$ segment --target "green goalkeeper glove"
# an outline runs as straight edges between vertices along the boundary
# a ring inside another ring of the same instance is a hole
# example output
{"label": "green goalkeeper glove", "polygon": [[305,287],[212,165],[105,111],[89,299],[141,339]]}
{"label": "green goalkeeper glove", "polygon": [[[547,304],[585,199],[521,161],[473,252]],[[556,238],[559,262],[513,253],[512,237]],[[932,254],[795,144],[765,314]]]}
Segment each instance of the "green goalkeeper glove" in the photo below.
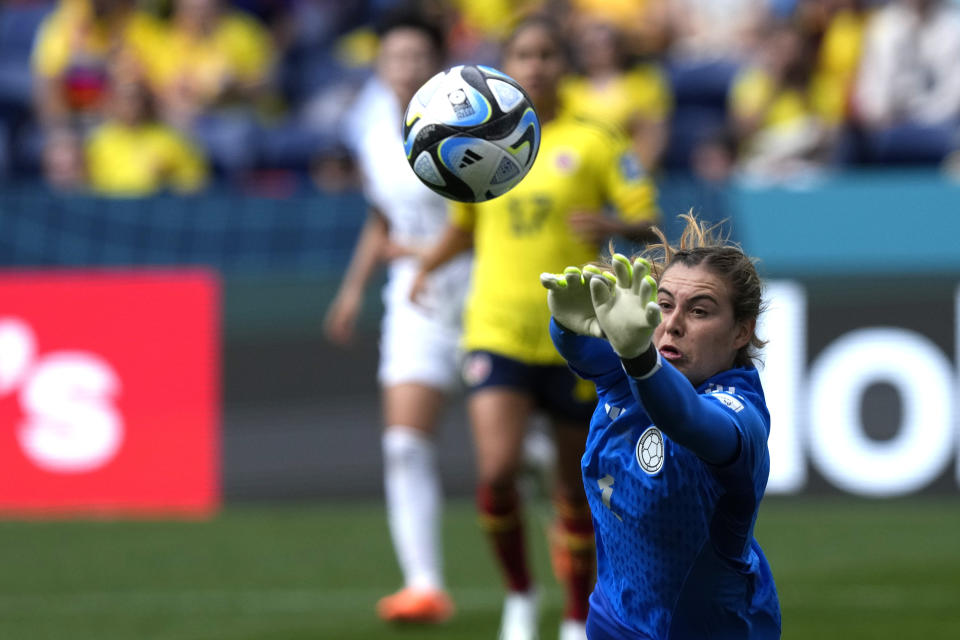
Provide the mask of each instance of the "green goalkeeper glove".
{"label": "green goalkeeper glove", "polygon": [[542,273],[540,277],[541,284],[548,290],[547,301],[552,315],[559,324],[576,333],[596,337],[603,337],[593,306],[589,285],[589,280],[601,274],[601,270],[589,264],[583,271],[573,266],[567,267],[562,274]]}
{"label": "green goalkeeper glove", "polygon": [[613,274],[591,278],[590,289],[593,306],[599,326],[615,351],[623,359],[637,358],[649,348],[654,331],[661,321],[661,311],[655,301],[657,290],[656,281],[649,275],[650,263],[640,257],[631,264],[627,257],[615,253],[612,258]]}

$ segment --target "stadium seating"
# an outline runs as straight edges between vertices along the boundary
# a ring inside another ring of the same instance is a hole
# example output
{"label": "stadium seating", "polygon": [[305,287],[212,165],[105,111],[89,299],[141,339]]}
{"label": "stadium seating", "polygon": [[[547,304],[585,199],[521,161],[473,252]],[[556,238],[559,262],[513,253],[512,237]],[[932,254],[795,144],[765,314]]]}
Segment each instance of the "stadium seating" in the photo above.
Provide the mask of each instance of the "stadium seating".
{"label": "stadium seating", "polygon": [[365,207],[360,193],[332,194],[306,193],[282,200],[251,197],[231,188],[213,189],[194,197],[161,196],[143,199],[114,199],[52,193],[38,184],[19,184],[0,189],[0,266],[91,266],[204,264],[227,274],[239,274],[339,272],[346,263],[355,238],[364,220]]}
{"label": "stadium seating", "polygon": [[30,108],[32,82],[29,62],[35,33],[42,20],[52,8],[52,2],[39,2],[26,4],[6,3],[0,6],[0,117],[7,108]]}
{"label": "stadium seating", "polygon": [[674,97],[674,107],[669,138],[663,162],[665,168],[675,170],[685,170],[689,168],[690,154],[697,144],[725,126],[727,114],[727,94],[738,67],[734,62],[716,61],[705,63],[675,62],[667,65],[666,72]]}
{"label": "stadium seating", "polygon": [[0,180],[11,173],[15,167],[17,157],[14,152],[17,146],[21,129],[30,118],[32,98],[32,81],[30,67],[30,57],[34,36],[43,18],[52,8],[53,2],[47,1],[25,3],[0,3]]}
{"label": "stadium seating", "polygon": [[[207,151],[216,176],[228,182],[250,170],[284,170],[305,173],[318,155],[341,147],[343,134],[340,118],[351,97],[372,71],[366,66],[353,66],[337,54],[332,30],[328,39],[312,40],[302,38],[286,50],[278,65],[277,86],[288,112],[265,121],[245,112],[212,113],[197,122],[192,132],[197,143]],[[39,176],[42,137],[32,116],[30,56],[35,34],[44,17],[56,4],[55,0],[22,0],[0,4],[0,180]],[[703,140],[717,133],[727,124],[727,94],[738,67],[733,61],[692,62],[676,60],[667,62],[665,71],[674,96],[674,109],[662,167],[667,172],[689,172],[691,151]],[[888,164],[936,165],[960,144],[956,129],[903,127],[868,135],[851,134],[835,155],[836,162],[844,166]],[[344,9],[342,28],[355,29],[377,12],[379,4],[373,3],[363,9]],[[789,14],[796,4],[787,0],[773,3],[777,13]]]}

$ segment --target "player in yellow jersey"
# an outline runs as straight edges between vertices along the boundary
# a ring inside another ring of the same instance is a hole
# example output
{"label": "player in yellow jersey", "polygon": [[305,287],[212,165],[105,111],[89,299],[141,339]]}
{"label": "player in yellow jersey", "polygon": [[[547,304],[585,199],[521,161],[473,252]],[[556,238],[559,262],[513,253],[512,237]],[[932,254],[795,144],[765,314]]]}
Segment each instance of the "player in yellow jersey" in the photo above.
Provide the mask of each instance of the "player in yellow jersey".
{"label": "player in yellow jersey", "polygon": [[[614,234],[644,240],[657,216],[654,189],[622,132],[572,117],[558,117],[558,86],[566,67],[562,34],[549,18],[538,16],[525,18],[504,43],[502,69],[518,81],[532,99],[543,127],[539,155],[529,174],[511,192],[483,204],[455,204],[448,227],[438,243],[424,255],[411,295],[415,300],[435,269],[466,249],[474,247],[472,282],[464,319],[464,379],[470,393],[468,404],[477,458],[478,485],[477,500],[481,518],[509,586],[499,636],[504,640],[536,638],[537,596],[525,554],[521,507],[516,488],[525,431],[533,412],[541,411],[551,418],[558,455],[555,494],[558,540],[566,548],[563,576],[568,590],[561,639],[584,638],[587,601],[594,580],[595,560],[591,518],[581,484],[579,464],[595,399],[592,387],[575,378],[552,346],[548,330],[550,314],[539,284],[539,274],[597,259],[602,242]],[[609,205],[616,207],[618,218],[604,213]]]}

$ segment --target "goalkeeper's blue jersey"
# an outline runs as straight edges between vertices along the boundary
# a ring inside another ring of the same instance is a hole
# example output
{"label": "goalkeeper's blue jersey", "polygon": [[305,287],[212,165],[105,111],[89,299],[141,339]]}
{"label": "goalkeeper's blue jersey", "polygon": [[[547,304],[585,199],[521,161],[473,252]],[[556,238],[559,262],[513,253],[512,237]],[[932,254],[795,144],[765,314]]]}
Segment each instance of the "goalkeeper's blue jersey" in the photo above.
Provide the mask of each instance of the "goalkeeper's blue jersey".
{"label": "goalkeeper's blue jersey", "polygon": [[[768,451],[769,417],[756,368],[735,368],[716,375],[695,389],[669,362],[643,381],[629,377],[607,341],[569,333],[551,320],[551,334],[558,349],[578,375],[596,382],[599,400],[591,424],[582,463],[582,474],[594,521],[597,542],[598,580],[591,598],[587,629],[590,640],[623,639],[674,640],[698,638],[765,639],[781,637],[779,605],[771,570],[752,533],[770,469]],[[708,440],[699,438],[708,429],[730,429],[739,442],[736,458],[723,466],[711,465],[701,458]]]}

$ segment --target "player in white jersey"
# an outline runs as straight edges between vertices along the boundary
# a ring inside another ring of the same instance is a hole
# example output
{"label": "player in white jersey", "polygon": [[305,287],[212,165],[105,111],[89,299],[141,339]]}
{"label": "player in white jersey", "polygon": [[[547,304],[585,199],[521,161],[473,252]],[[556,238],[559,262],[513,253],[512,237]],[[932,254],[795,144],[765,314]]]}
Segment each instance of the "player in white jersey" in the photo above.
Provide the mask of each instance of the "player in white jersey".
{"label": "player in white jersey", "polygon": [[443,53],[443,32],[413,14],[390,15],[381,28],[377,75],[349,120],[355,126],[356,154],[371,210],[339,290],[327,314],[324,331],[331,340],[341,345],[350,342],[367,283],[380,263],[388,261],[388,280],[383,293],[385,312],[382,323],[378,379],[383,391],[384,427],[382,439],[386,501],[391,536],[404,579],[403,589],[378,601],[377,613],[387,621],[434,623],[448,619],[454,607],[444,587],[439,536],[441,489],[433,438],[447,394],[459,383],[458,354],[461,316],[471,260],[467,254],[433,274],[421,306],[410,303],[408,294],[418,269],[418,252],[433,244],[446,225],[446,201],[421,183],[407,164],[401,137],[402,111],[417,89],[439,69]]}

